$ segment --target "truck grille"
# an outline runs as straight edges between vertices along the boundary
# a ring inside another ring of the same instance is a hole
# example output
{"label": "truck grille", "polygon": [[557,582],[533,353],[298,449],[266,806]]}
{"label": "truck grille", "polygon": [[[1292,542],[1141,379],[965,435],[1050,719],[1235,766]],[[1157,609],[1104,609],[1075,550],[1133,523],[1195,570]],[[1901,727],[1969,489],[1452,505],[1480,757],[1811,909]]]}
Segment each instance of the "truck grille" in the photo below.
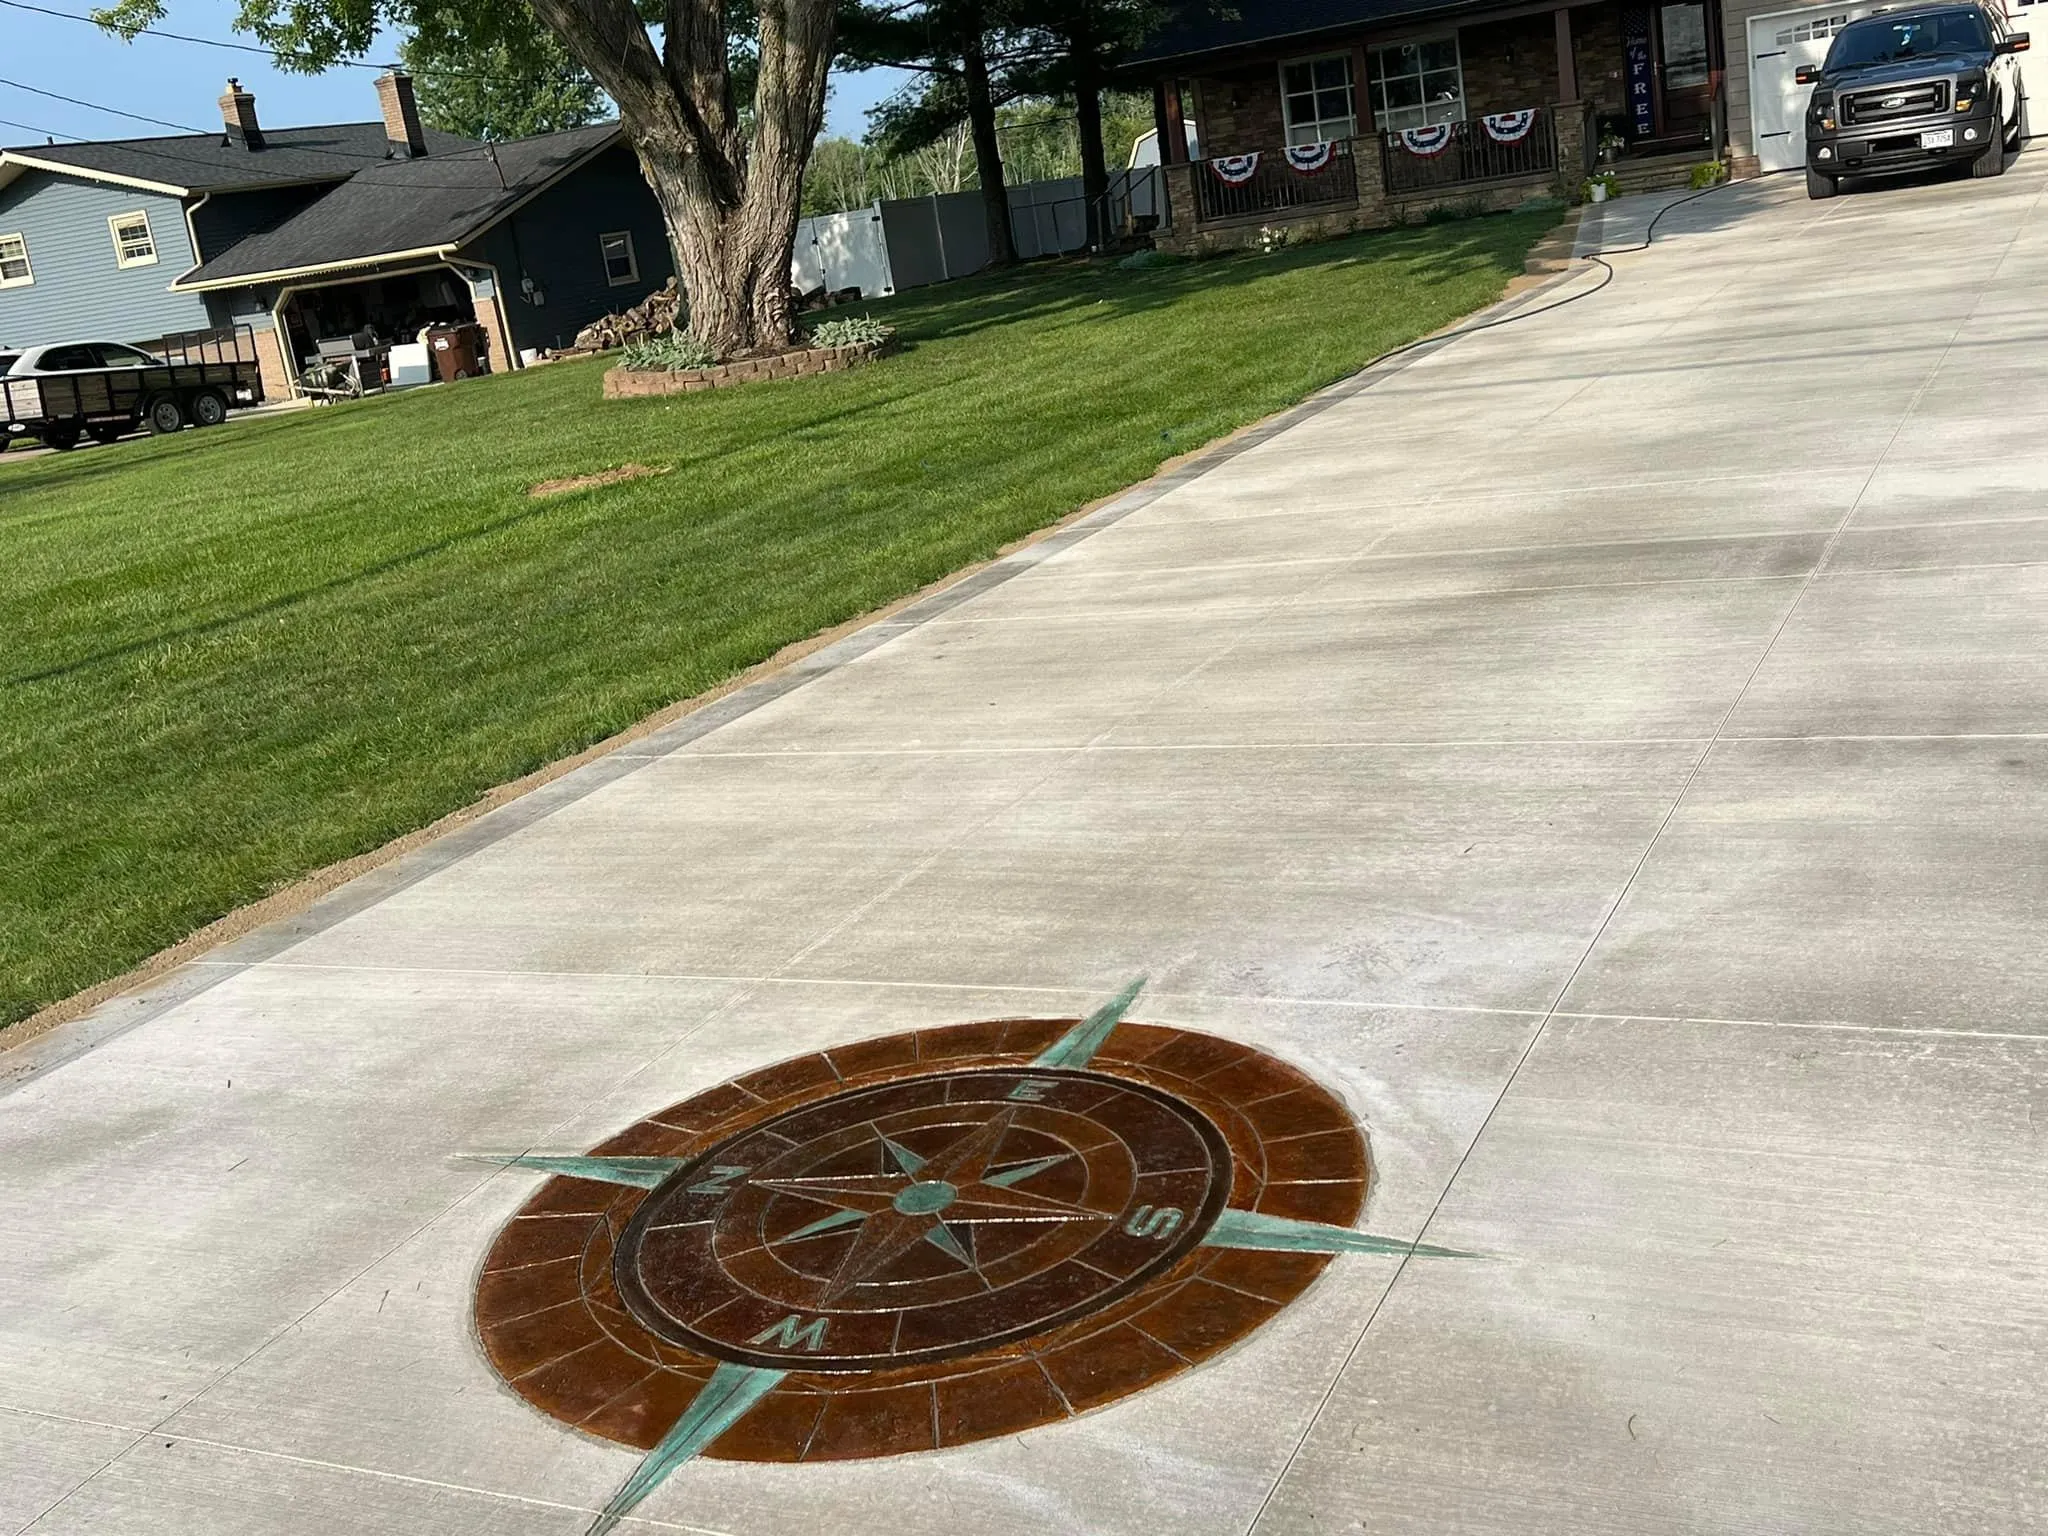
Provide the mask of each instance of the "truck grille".
{"label": "truck grille", "polygon": [[1894,120],[1913,118],[1946,111],[1949,105],[1949,81],[1932,81],[1851,93],[1844,96],[1842,106],[1844,122],[1860,125],[1872,125]]}

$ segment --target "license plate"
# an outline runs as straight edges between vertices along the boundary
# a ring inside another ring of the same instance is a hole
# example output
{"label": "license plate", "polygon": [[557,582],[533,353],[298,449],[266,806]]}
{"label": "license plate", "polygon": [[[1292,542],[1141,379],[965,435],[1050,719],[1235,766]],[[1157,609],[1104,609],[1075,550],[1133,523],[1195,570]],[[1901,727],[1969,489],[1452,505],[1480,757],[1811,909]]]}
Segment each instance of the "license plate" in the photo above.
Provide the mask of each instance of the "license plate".
{"label": "license plate", "polygon": [[1952,147],[1954,143],[1954,131],[1951,129],[1924,131],[1919,135],[1920,147],[1927,149]]}

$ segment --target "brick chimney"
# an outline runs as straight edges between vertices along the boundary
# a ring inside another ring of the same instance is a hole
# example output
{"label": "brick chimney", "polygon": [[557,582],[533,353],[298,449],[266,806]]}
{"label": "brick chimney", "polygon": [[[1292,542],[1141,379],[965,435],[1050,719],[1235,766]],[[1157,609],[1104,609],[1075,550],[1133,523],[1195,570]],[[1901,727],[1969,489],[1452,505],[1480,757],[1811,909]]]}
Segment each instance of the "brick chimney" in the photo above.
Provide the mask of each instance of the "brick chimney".
{"label": "brick chimney", "polygon": [[379,75],[376,84],[387,135],[389,157],[399,159],[419,158],[426,154],[427,146],[410,75],[394,67]]}
{"label": "brick chimney", "polygon": [[230,141],[252,151],[263,149],[264,141],[257,117],[254,95],[241,88],[238,78],[229,77],[225,93],[219,99],[226,135]]}

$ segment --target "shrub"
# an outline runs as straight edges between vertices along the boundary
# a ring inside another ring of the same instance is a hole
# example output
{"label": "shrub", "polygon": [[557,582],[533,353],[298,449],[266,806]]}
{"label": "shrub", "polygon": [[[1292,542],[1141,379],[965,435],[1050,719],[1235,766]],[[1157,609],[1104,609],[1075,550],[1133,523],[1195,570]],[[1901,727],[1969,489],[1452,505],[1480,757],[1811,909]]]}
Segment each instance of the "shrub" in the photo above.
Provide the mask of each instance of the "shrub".
{"label": "shrub", "polygon": [[1136,251],[1118,260],[1116,265],[1119,270],[1141,270],[1182,264],[1186,258],[1177,254],[1153,249]]}
{"label": "shrub", "polygon": [[624,345],[622,363],[626,369],[639,371],[678,371],[709,367],[717,361],[710,348],[685,331],[672,330],[665,335],[644,340],[628,341]]}
{"label": "shrub", "polygon": [[817,347],[841,347],[883,343],[894,333],[891,327],[868,316],[862,315],[827,320],[816,323],[810,328],[807,339],[810,345]]}
{"label": "shrub", "polygon": [[1690,173],[1690,188],[1695,189],[1704,189],[1717,185],[1725,178],[1727,169],[1725,162],[1714,160],[1692,166]]}

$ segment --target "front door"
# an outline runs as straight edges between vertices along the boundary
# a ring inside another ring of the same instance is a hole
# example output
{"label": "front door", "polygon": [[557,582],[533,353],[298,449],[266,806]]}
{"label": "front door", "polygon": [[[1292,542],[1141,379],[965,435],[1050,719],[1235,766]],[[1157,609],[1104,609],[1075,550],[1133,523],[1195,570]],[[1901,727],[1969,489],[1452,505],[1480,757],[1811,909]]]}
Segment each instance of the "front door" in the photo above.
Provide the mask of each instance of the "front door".
{"label": "front door", "polygon": [[1672,137],[1694,130],[1704,131],[1711,113],[1711,65],[1706,4],[1701,0],[1677,0],[1657,5],[1655,14],[1660,132]]}

